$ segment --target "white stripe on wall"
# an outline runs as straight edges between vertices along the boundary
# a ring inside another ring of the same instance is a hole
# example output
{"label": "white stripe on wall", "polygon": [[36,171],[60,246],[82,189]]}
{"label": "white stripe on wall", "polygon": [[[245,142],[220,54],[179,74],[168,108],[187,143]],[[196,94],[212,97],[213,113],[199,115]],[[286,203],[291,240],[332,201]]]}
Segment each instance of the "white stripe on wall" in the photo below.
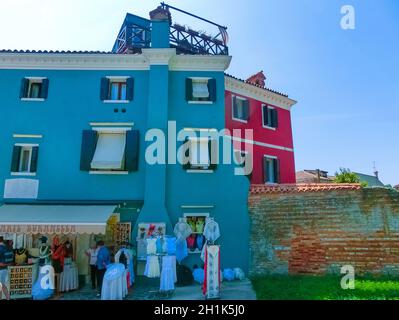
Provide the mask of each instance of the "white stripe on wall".
{"label": "white stripe on wall", "polygon": [[294,149],[285,147],[261,142],[252,140],[244,139],[238,137],[226,136],[226,137],[230,138],[234,141],[247,143],[270,148],[281,150],[285,151],[294,152]]}

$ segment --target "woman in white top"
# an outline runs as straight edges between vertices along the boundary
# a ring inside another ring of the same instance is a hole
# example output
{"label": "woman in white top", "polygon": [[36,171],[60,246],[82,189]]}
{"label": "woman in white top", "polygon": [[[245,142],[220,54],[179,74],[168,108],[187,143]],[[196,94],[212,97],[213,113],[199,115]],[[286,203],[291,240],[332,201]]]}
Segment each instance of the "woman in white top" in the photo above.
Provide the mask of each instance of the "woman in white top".
{"label": "woman in white top", "polygon": [[96,272],[97,266],[96,268],[97,259],[98,249],[95,243],[93,243],[90,248],[86,251],[86,255],[89,257],[90,271],[92,287],[92,289],[96,289]]}

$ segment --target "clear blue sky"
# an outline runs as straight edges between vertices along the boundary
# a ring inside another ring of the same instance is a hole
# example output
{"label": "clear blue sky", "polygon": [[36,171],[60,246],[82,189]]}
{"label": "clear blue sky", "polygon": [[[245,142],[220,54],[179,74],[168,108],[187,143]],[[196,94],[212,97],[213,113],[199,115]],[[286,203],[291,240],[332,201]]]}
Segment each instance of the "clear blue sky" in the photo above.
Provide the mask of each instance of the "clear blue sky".
{"label": "clear blue sky", "polygon": [[[228,72],[243,78],[263,69],[266,74],[268,87],[287,93],[298,102],[292,113],[297,170],[318,168],[327,170],[332,174],[340,167],[345,167],[357,172],[372,173],[374,160],[384,183],[399,184],[399,171],[397,165],[399,157],[398,143],[399,131],[399,0],[256,0],[242,1],[220,0],[168,0],[167,2],[220,23],[229,27],[230,49],[233,61]],[[1,0],[0,5],[0,48],[13,49],[110,50],[126,12],[148,17],[148,12],[157,6],[159,1],[111,0]],[[356,16],[356,30],[344,30],[340,29],[341,5],[354,5]],[[191,25],[191,21],[175,16],[174,21]]]}

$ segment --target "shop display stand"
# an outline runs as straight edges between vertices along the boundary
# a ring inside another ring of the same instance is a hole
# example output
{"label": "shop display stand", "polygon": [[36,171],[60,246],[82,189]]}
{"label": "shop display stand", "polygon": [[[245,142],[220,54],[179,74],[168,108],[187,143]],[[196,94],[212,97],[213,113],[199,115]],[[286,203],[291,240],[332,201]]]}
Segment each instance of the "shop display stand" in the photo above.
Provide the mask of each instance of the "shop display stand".
{"label": "shop display stand", "polygon": [[220,291],[220,283],[221,285],[220,276],[220,246],[212,243],[206,244],[206,283],[205,300],[217,300],[221,298]]}

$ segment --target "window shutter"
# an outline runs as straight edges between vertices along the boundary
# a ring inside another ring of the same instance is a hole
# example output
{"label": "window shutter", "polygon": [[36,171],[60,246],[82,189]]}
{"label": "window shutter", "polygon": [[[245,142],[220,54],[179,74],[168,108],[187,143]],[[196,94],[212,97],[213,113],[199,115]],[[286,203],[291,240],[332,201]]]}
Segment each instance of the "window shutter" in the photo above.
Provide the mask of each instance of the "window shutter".
{"label": "window shutter", "polygon": [[264,126],[268,126],[268,107],[267,105],[262,107],[263,111],[263,124]]}
{"label": "window shutter", "polygon": [[96,149],[97,139],[97,132],[93,130],[83,130],[82,135],[81,153],[80,166],[80,170],[85,171],[90,171],[91,169],[91,162],[93,158]]}
{"label": "window shutter", "polygon": [[45,99],[47,99],[48,95],[49,81],[49,80],[50,79],[46,78],[42,80],[41,88],[40,93],[40,98]]}
{"label": "window shutter", "polygon": [[134,97],[134,78],[127,78],[126,83],[126,99],[130,101],[132,101]]}
{"label": "window shutter", "polygon": [[[190,154],[190,149],[191,145],[189,140],[187,137],[184,142],[184,145],[185,143],[187,147],[184,154],[186,158],[190,159],[189,158]],[[183,168],[184,170],[188,170],[191,169],[191,164],[189,160],[186,164],[183,164]]]}
{"label": "window shutter", "polygon": [[266,157],[263,157],[263,182],[266,183],[267,183],[268,177],[268,162]]}
{"label": "window shutter", "polygon": [[275,183],[280,183],[280,170],[279,166],[280,168],[279,160],[277,159],[273,159],[274,169],[273,167],[274,171]]}
{"label": "window shutter", "polygon": [[232,103],[233,117],[237,119],[238,119],[237,101],[237,98],[234,96],[233,95]]}
{"label": "window shutter", "polygon": [[[208,142],[209,153],[210,161],[210,165],[209,169],[214,171],[217,169],[218,155],[218,150],[217,141],[213,139],[209,139]],[[212,143],[213,142],[215,143]]]}
{"label": "window shutter", "polygon": [[243,103],[243,120],[249,120],[249,100],[244,100]]}
{"label": "window shutter", "polygon": [[278,113],[277,109],[273,109],[272,112],[273,117],[272,124],[274,128],[277,128],[278,126]]}
{"label": "window shutter", "polygon": [[14,146],[13,149],[12,157],[11,168],[11,172],[18,172],[19,170],[19,166],[21,151],[22,147],[20,146]]}
{"label": "window shutter", "polygon": [[125,170],[129,171],[130,172],[138,171],[139,153],[139,130],[130,130],[132,131],[127,131],[126,136],[125,157]]}
{"label": "window shutter", "polygon": [[103,101],[108,99],[109,97],[109,79],[104,77],[102,78],[101,79],[101,84],[100,95],[100,99]]}
{"label": "window shutter", "polygon": [[217,95],[216,84],[216,79],[213,78],[208,80],[208,85],[209,97],[209,101],[216,102]]}
{"label": "window shutter", "polygon": [[37,172],[38,156],[39,147],[36,146],[32,148],[31,163],[30,168],[30,172],[33,173]]}
{"label": "window shutter", "polygon": [[193,99],[193,83],[192,79],[188,78],[186,78],[186,100],[188,101],[192,101]]}
{"label": "window shutter", "polygon": [[25,78],[24,77],[21,81],[20,96],[20,98],[26,98],[28,93],[29,80]]}

